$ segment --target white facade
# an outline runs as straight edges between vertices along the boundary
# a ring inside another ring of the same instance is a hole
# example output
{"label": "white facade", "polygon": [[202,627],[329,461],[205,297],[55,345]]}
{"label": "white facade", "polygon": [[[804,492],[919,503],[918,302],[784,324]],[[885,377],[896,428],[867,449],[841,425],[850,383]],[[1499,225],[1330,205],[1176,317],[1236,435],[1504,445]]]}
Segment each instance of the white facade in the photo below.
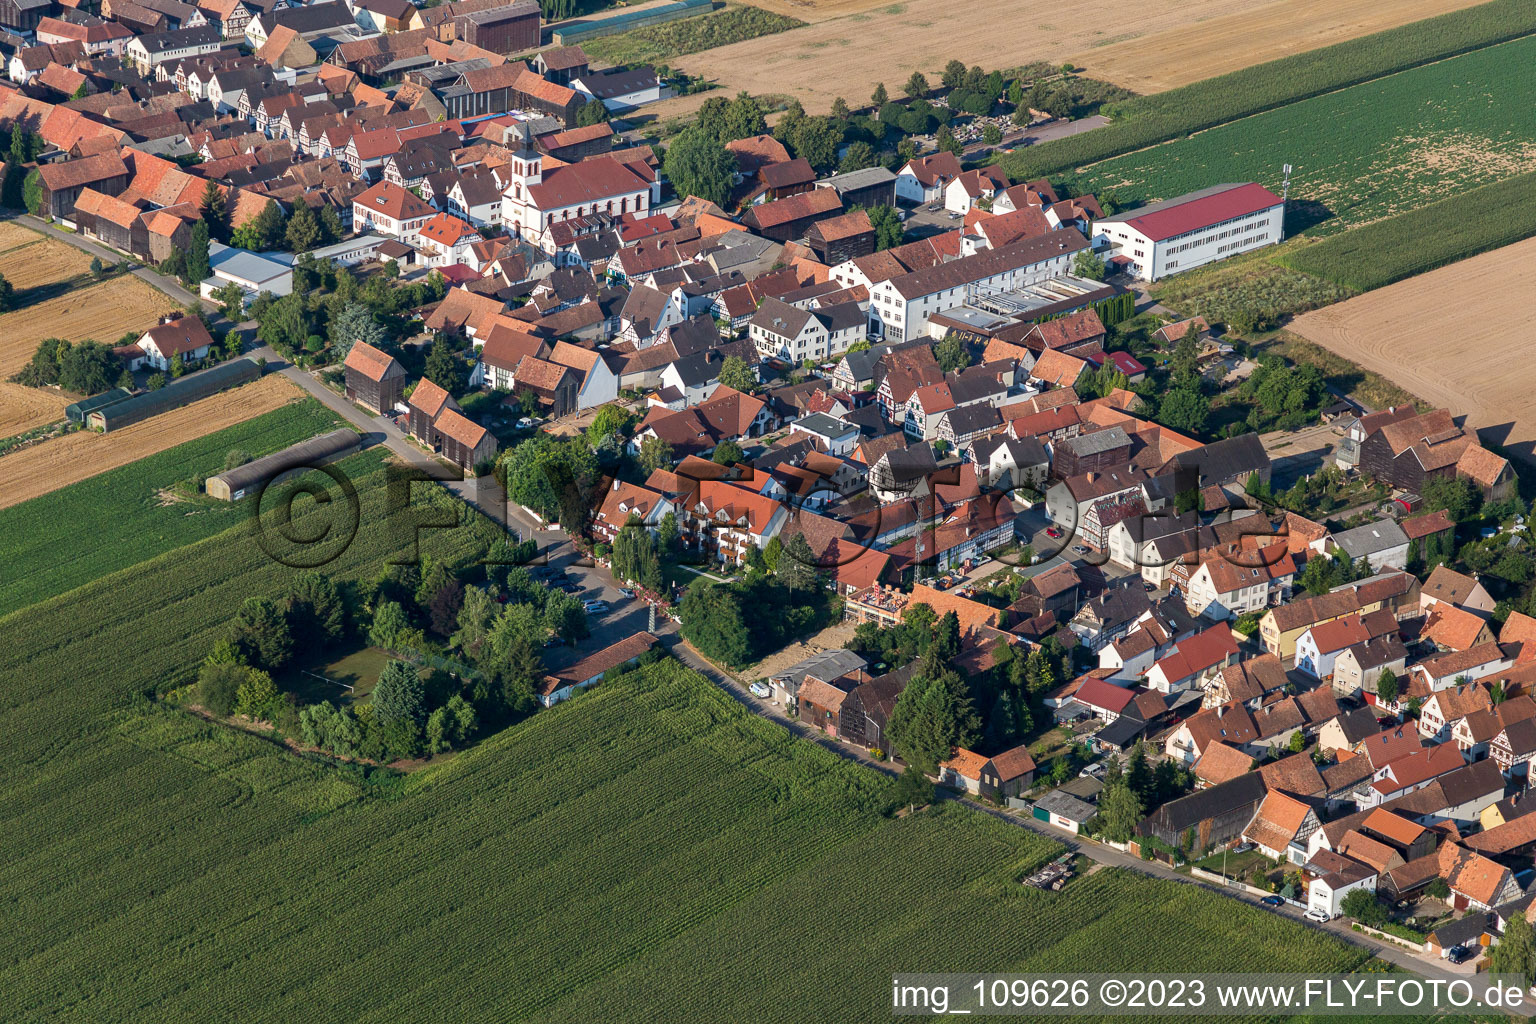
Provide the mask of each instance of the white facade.
{"label": "white facade", "polygon": [[1007,291],[1045,280],[1070,270],[1071,255],[1063,254],[1040,262],[908,298],[900,294],[890,280],[871,286],[869,334],[894,341],[923,336],[927,331],[929,315],[964,304],[968,287],[975,286]]}
{"label": "white facade", "polygon": [[542,241],[548,228],[558,222],[605,212],[616,217],[630,212],[641,218],[647,217],[652,196],[650,185],[631,172],[632,186],[608,194],[579,196],[575,202],[546,208],[540,205],[529,190],[543,183],[542,158],[536,151],[526,148],[512,155],[509,167],[509,182],[502,196],[502,221],[509,230],[523,237]]}
{"label": "white facade", "polygon": [[1284,239],[1283,218],[1284,208],[1282,204],[1206,225],[1162,239],[1153,240],[1126,220],[1100,220],[1093,227],[1096,248],[1110,247],[1109,255],[1126,257],[1136,278],[1151,281],[1269,245],[1277,244]]}

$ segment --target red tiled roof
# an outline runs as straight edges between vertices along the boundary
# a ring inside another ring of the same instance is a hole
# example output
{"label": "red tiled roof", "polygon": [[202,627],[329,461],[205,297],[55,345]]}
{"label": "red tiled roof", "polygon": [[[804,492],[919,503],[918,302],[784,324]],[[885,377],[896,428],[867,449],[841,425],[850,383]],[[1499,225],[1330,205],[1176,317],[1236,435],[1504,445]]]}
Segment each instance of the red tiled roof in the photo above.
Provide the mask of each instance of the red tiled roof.
{"label": "red tiled roof", "polygon": [[390,373],[392,368],[400,366],[392,356],[364,342],[358,341],[353,344],[344,362],[345,368],[354,370],[375,381],[381,381]]}
{"label": "red tiled roof", "polygon": [[1247,183],[1214,187],[1220,190],[1185,201],[1177,199],[1158,204],[1152,212],[1138,215],[1134,212],[1119,218],[1152,241],[1162,240],[1223,221],[1281,205],[1281,199],[1259,184]]}

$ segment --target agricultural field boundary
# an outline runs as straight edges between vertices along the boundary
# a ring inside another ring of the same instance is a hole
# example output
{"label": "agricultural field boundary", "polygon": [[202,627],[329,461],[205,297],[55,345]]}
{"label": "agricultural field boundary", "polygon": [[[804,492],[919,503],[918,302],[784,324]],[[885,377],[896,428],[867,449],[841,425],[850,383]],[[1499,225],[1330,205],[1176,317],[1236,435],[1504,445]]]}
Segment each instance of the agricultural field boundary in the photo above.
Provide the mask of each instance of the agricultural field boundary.
{"label": "agricultural field boundary", "polygon": [[1536,172],[1528,172],[1405,212],[1276,255],[1276,263],[1363,293],[1536,235]]}
{"label": "agricultural field boundary", "polygon": [[209,537],[248,519],[249,510],[246,504],[221,502],[196,494],[202,478],[223,470],[228,453],[238,450],[256,458],[336,428],[337,417],[311,397],[48,493],[0,510],[0,535],[7,538],[6,573],[0,581],[0,616],[81,585],[171,549]]}
{"label": "agricultural field boundary", "polygon": [[1280,59],[1168,91],[1109,105],[1102,112],[1116,119],[1098,129],[1015,152],[1001,162],[1012,180],[1026,180],[1069,171],[1266,111],[1536,33],[1536,6],[1525,0],[1494,0],[1485,4]]}
{"label": "agricultural field boundary", "polygon": [[[67,622],[68,651],[39,650],[31,612],[23,650],[0,653],[0,692],[14,702],[19,684],[29,701],[0,713],[7,727],[31,727],[20,747],[53,751],[39,763],[17,766],[17,747],[0,754],[10,840],[0,891],[17,909],[0,978],[18,1017],[84,1016],[125,1021],[303,1021],[320,1004],[351,1020],[632,1020],[639,1005],[652,1020],[862,1020],[888,1007],[889,973],[915,963],[1068,972],[1092,954],[1109,970],[1262,970],[1282,947],[1292,970],[1334,974],[1369,967],[1370,951],[1194,886],[1107,868],[1048,894],[1019,885],[1021,877],[1061,851],[1059,844],[953,802],[897,819],[884,816],[883,778],[756,716],[671,658],[624,675],[386,787],[287,753],[254,737],[145,704],[124,706],[102,698],[123,684],[61,661],[93,640]],[[127,587],[149,583],[135,569],[89,600],[124,606]],[[95,728],[62,740],[64,726],[93,703]],[[216,607],[236,584],[270,586],[266,572],[201,597],[202,608]],[[1111,942],[1133,931],[1178,937],[1155,945]],[[802,970],[762,970],[792,948]],[[348,955],[388,934],[377,956]],[[814,1008],[801,1008],[808,979],[819,993]],[[581,949],[581,956],[550,959],[549,949]],[[370,569],[349,558],[345,575]]]}

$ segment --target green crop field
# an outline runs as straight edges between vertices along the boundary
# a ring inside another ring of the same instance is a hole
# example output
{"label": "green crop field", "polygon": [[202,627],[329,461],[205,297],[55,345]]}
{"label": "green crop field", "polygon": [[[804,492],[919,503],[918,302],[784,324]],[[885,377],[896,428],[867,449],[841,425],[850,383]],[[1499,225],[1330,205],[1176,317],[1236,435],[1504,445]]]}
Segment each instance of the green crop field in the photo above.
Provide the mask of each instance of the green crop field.
{"label": "green crop field", "polygon": [[804,21],[756,7],[728,4],[722,10],[699,17],[688,18],[584,41],[581,45],[584,51],[595,60],[611,64],[664,62],[677,57],[804,26]]}
{"label": "green crop field", "polygon": [[172,549],[217,534],[248,518],[249,505],[208,500],[179,501],[168,490],[179,482],[220,472],[230,451],[241,450],[256,458],[336,428],[340,421],[315,399],[305,399],[138,461],[0,511],[0,535],[6,538],[5,572],[0,575],[0,616]]}
{"label": "green crop field", "polygon": [[[218,537],[109,580],[66,618],[46,603],[7,622],[17,641],[0,649],[0,723],[11,737],[0,759],[7,850],[0,889],[9,913],[0,948],[0,980],[10,1019],[146,1021],[708,1021],[883,1020],[892,970],[1268,969],[1331,971],[1362,967],[1367,953],[1267,912],[1188,886],[1108,869],[1050,895],[1019,886],[1020,875],[1060,851],[1055,843],[955,804],[899,820],[878,813],[880,778],[757,717],[671,659],[635,672],[531,719],[446,762],[385,786],[284,753],[271,744],[123,694],[181,675],[233,595],[266,587],[272,577]],[[136,591],[188,609],[188,644],[134,599]],[[221,564],[230,582],[207,578]]]}
{"label": "green crop field", "polygon": [[1401,213],[1525,171],[1536,154],[1536,75],[1518,73],[1536,63],[1536,37],[1529,37],[1286,106],[1147,150],[1094,165],[1078,176],[1076,187],[1141,202],[1171,197],[1219,182],[1258,181],[1278,192],[1285,162],[1294,166],[1290,189],[1293,206],[1309,219],[1323,217],[1310,233],[1327,234]]}
{"label": "green crop field", "polygon": [[[1014,152],[1003,163],[1014,181],[1056,174],[1370,80],[1536,33],[1536,9],[1525,0],[1494,1],[1322,48],[1315,49],[1164,92],[1119,103],[1104,111],[1117,119],[1106,127]],[[1524,65],[1512,65],[1492,83],[1501,85],[1525,73]]]}
{"label": "green crop field", "polygon": [[1368,290],[1536,235],[1536,171],[1480,187],[1466,193],[1300,247],[1283,250],[1274,260],[1283,266],[1333,281],[1351,290]]}

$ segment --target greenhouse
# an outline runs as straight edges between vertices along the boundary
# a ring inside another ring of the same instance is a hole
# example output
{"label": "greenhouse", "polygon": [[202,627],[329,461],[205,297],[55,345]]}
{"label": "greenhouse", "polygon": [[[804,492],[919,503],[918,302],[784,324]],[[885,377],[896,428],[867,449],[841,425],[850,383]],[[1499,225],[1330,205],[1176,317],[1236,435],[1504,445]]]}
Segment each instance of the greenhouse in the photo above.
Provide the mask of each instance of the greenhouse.
{"label": "greenhouse", "polygon": [[224,389],[246,383],[261,376],[261,369],[252,359],[242,357],[175,379],[160,389],[139,394],[88,413],[89,427],[105,432],[123,427],[214,394]]}
{"label": "greenhouse", "polygon": [[208,478],[205,486],[208,496],[227,501],[239,501],[280,475],[290,470],[315,466],[326,460],[354,451],[362,446],[363,435],[349,429],[340,429],[315,437]]}

